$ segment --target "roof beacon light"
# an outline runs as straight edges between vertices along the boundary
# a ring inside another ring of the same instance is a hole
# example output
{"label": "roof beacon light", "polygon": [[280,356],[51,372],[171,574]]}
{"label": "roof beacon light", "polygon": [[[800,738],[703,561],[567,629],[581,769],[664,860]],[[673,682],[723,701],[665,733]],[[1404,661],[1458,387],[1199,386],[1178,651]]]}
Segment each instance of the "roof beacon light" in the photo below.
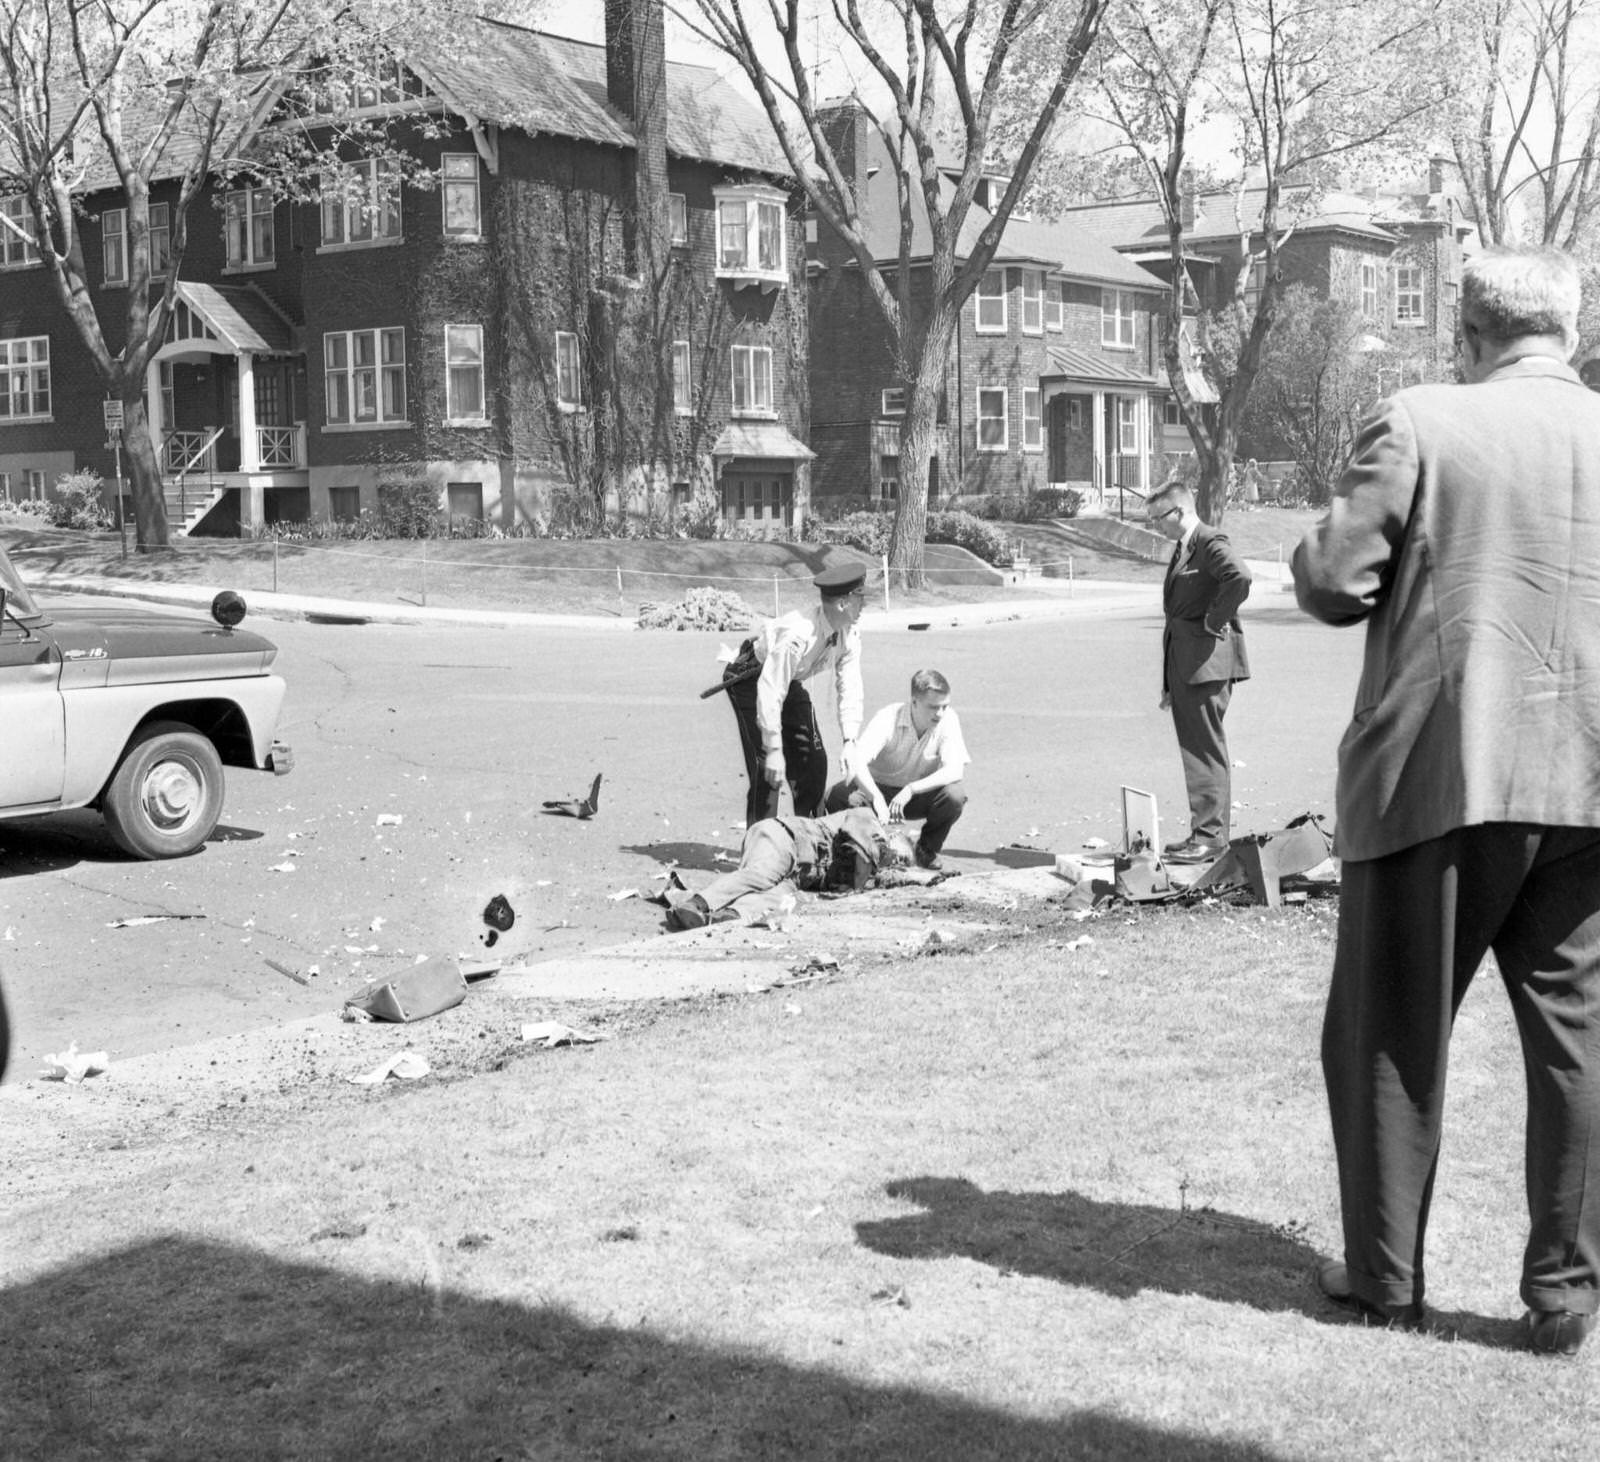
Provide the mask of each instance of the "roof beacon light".
{"label": "roof beacon light", "polygon": [[215,622],[225,630],[232,630],[246,615],[246,603],[242,596],[232,590],[223,590],[214,597],[210,607],[211,615]]}

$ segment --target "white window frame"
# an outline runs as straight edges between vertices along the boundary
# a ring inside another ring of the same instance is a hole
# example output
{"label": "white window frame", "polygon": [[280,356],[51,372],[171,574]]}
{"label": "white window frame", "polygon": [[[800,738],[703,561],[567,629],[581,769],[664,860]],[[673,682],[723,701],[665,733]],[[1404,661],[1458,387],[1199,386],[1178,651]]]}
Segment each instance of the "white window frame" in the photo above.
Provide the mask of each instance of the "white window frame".
{"label": "white window frame", "polygon": [[[9,227],[0,227],[0,269],[19,269],[39,265],[42,261],[36,244],[19,236]],[[16,196],[4,200],[0,205],[6,216],[31,235],[33,231],[33,221],[26,197]]]}
{"label": "white window frame", "polygon": [[905,416],[908,405],[908,392],[905,386],[895,386],[882,389],[880,414],[886,417]]}
{"label": "white window frame", "polygon": [[[975,424],[977,438],[976,449],[978,453],[1004,453],[1009,451],[1009,388],[1001,386],[981,386],[976,387],[976,401]],[[1000,435],[998,441],[984,442],[985,422],[1000,422]],[[999,415],[984,412],[984,396],[998,396]]]}
{"label": "white window frame", "polygon": [[[122,287],[127,285],[129,274],[127,219],[128,210],[124,207],[103,210],[100,216],[102,260],[102,282],[105,287]],[[113,240],[116,248],[116,262],[113,266],[112,249]]]}
{"label": "white window frame", "polygon": [[557,406],[560,411],[568,413],[581,411],[583,407],[581,343],[576,332],[557,330],[555,334],[554,368]]}
{"label": "white window frame", "polygon": [[[987,270],[980,280],[974,293],[975,333],[1002,335],[1008,331],[1006,273],[1004,268]],[[985,287],[997,280],[998,291]],[[994,306],[998,302],[997,318]],[[986,308],[989,319],[985,320]]]}
{"label": "white window frame", "polygon": [[149,202],[148,207],[148,232],[151,273],[153,277],[166,275],[171,266],[171,238],[170,205],[165,202]]}
{"label": "white window frame", "polygon": [[[469,242],[481,241],[483,234],[481,175],[478,155],[474,153],[447,153],[442,153],[440,167],[441,226],[444,237]],[[451,226],[451,199],[464,196],[470,198],[471,227]]]}
{"label": "white window frame", "polygon": [[1028,335],[1041,335],[1044,331],[1044,295],[1042,274],[1037,270],[1023,269],[1021,273],[1020,302],[1020,328],[1022,333]]}
{"label": "white window frame", "polygon": [[714,190],[716,217],[716,275],[739,284],[754,283],[777,286],[787,281],[788,252],[787,201],[783,194],[769,188],[744,186]]}
{"label": "white window frame", "polygon": [[687,199],[685,194],[671,191],[668,196],[669,202],[669,235],[670,243],[675,246],[687,245],[689,241]]}
{"label": "white window frame", "polygon": [[1379,286],[1378,267],[1375,261],[1363,261],[1360,266],[1361,311],[1363,317],[1370,321],[1376,321],[1378,317]]}
{"label": "white window frame", "polygon": [[1137,399],[1133,397],[1124,395],[1116,397],[1117,455],[1126,457],[1139,455]]}
{"label": "white window frame", "polygon": [[[488,425],[484,346],[484,330],[481,324],[447,323],[444,328],[445,357],[446,425]],[[458,374],[465,381],[471,374],[476,376],[477,410],[466,410],[457,387]]]}
{"label": "white window frame", "polygon": [[1042,391],[1035,387],[1023,387],[1022,392],[1022,450],[1026,453],[1042,453],[1044,449]]}
{"label": "white window frame", "polygon": [[[322,197],[319,209],[322,250],[334,251],[398,245],[403,239],[402,196],[397,164],[382,158],[368,157],[345,164],[350,171],[364,175],[364,185],[348,194],[339,193]],[[326,178],[319,179],[319,192]]]}
{"label": "white window frame", "polygon": [[[405,327],[380,327],[371,329],[323,333],[324,402],[324,430],[340,431],[379,429],[408,426],[405,344]],[[335,408],[336,385],[342,385],[342,407]]]}
{"label": "white window frame", "polygon": [[41,335],[16,337],[0,340],[0,424],[10,425],[25,422],[48,422],[53,420],[52,410],[53,394],[50,366],[49,336]]}
{"label": "white window frame", "polygon": [[1134,309],[1135,296],[1131,291],[1107,288],[1102,290],[1101,303],[1102,325],[1102,346],[1107,349],[1132,350],[1136,348],[1136,317]]}
{"label": "white window frame", "polygon": [[42,501],[45,496],[45,481],[43,469],[23,469],[22,474],[23,484],[26,500],[33,501]]}
{"label": "white window frame", "polygon": [[687,340],[674,340],[672,348],[674,410],[677,415],[691,416],[694,411],[691,343]]}
{"label": "white window frame", "polygon": [[239,272],[275,268],[275,200],[270,190],[262,188],[243,188],[229,191],[226,196],[224,221],[226,269]]}
{"label": "white window frame", "polygon": [[1059,281],[1047,281],[1045,303],[1045,327],[1048,331],[1059,332],[1063,331],[1064,309],[1064,285]]}
{"label": "white window frame", "polygon": [[735,345],[730,350],[732,397],[731,415],[738,416],[774,417],[776,413],[772,366],[772,351],[770,347]]}
{"label": "white window frame", "polygon": [[[1395,324],[1418,326],[1425,324],[1424,292],[1425,284],[1425,269],[1420,265],[1402,265],[1395,268]],[[1408,282],[1414,278],[1415,284]]]}

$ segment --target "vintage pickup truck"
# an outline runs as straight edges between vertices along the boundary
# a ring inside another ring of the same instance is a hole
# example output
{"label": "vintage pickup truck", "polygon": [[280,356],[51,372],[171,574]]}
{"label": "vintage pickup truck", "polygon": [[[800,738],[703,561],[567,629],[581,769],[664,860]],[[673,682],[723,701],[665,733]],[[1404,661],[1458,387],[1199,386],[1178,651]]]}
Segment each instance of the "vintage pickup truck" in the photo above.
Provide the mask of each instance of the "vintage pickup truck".
{"label": "vintage pickup truck", "polygon": [[273,738],[285,693],[285,681],[272,671],[277,646],[238,625],[246,609],[239,595],[224,591],[212,604],[212,620],[110,600],[41,609],[4,550],[0,547],[0,818],[15,818],[83,807],[98,807],[117,846],[138,859],[171,858],[194,852],[211,836],[223,811],[224,764],[287,773],[293,755]]}

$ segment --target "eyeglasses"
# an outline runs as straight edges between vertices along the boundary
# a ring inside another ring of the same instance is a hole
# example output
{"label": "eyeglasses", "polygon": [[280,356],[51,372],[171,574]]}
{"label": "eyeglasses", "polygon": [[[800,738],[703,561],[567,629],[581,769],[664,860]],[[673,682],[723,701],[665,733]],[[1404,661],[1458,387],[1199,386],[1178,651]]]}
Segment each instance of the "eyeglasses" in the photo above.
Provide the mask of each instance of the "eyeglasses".
{"label": "eyeglasses", "polygon": [[1183,510],[1180,506],[1173,506],[1152,515],[1151,521],[1160,522],[1174,515],[1181,515]]}

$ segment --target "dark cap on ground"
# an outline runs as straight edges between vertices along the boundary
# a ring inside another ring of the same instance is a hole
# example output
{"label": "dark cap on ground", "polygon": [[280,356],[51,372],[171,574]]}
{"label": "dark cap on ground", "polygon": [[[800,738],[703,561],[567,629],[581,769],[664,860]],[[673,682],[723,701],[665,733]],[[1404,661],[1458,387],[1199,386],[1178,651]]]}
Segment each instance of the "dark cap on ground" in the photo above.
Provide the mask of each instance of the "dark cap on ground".
{"label": "dark cap on ground", "polygon": [[825,599],[845,596],[863,587],[865,579],[865,568],[858,564],[842,564],[828,567],[814,576],[813,585]]}

